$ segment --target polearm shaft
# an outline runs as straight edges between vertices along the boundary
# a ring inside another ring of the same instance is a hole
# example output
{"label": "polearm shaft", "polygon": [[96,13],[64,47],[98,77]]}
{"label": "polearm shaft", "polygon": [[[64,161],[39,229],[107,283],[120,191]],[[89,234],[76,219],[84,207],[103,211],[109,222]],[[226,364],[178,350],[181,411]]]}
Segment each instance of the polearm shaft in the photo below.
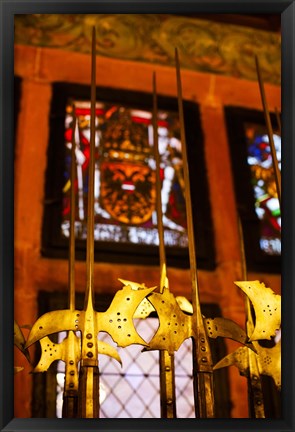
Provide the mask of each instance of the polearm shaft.
{"label": "polearm shaft", "polygon": [[75,111],[75,107],[73,104],[73,114],[72,137],[71,160],[71,178],[70,201],[70,235],[69,258],[69,297],[68,306],[71,311],[75,310],[75,197],[76,159],[75,153],[76,145],[75,139],[77,123],[76,118]]}
{"label": "polearm shaft", "polygon": [[[72,135],[71,162],[71,170],[70,179],[71,183],[70,196],[70,225],[69,248],[69,269],[68,273],[69,281],[69,289],[68,306],[71,311],[75,311],[75,177],[76,167],[75,146],[76,148],[75,136],[77,124],[74,105],[72,106],[73,112]],[[78,374],[77,369],[73,368],[69,372],[68,367],[66,367],[64,392],[63,395],[62,418],[73,418],[77,417],[78,407]],[[69,346],[74,346],[74,339],[77,337],[73,331],[69,331],[67,337],[69,341]],[[68,361],[74,361],[75,357],[73,355],[73,359]],[[77,384],[73,388],[73,382]],[[72,377],[74,373],[76,376]]]}
{"label": "polearm shaft", "polygon": [[[158,127],[157,122],[158,112],[157,99],[156,76],[155,71],[153,74],[153,137],[154,153],[156,164],[156,199],[157,221],[159,240],[160,272],[161,272],[160,281],[160,293],[163,293],[164,287],[168,288],[169,283],[167,278],[166,269],[166,259],[164,239],[164,229],[162,219],[161,179],[160,178],[160,158],[158,144]],[[174,354],[171,355],[167,350],[159,350],[160,364],[160,389],[161,411],[161,418],[176,418],[175,374],[174,361]]]}
{"label": "polearm shaft", "polygon": [[[256,354],[252,350],[248,349],[249,375],[247,379],[248,383],[248,397],[249,413],[251,418],[265,418],[265,414],[263,397],[262,384]],[[244,243],[244,239],[242,225],[239,217],[238,219],[238,223],[240,243],[241,262],[242,268],[242,279],[240,280],[247,281],[247,270],[245,254]],[[246,330],[248,337],[252,334],[254,330],[253,316],[252,316],[250,299],[245,295],[246,323]]]}
{"label": "polearm shaft", "polygon": [[196,337],[193,338],[193,367],[194,393],[196,417],[201,418],[214,418],[214,402],[213,379],[213,368],[210,347],[207,334],[204,325],[200,305],[197,275],[197,266],[194,231],[191,198],[189,174],[188,161],[186,143],[181,82],[180,68],[177,48],[175,50],[176,73],[177,79],[178,107],[179,111],[180,130],[182,147],[183,160],[184,180],[186,189],[185,193],[185,197],[187,220],[187,228],[189,247],[189,256],[192,287],[192,301],[193,309],[192,324],[196,331]]}
{"label": "polearm shaft", "polygon": [[263,106],[264,114],[267,130],[273,163],[275,178],[277,189],[278,198],[281,205],[281,173],[278,164],[276,152],[273,137],[273,131],[272,127],[266,98],[265,93],[263,81],[260,69],[259,61],[257,56],[255,56],[255,59],[258,79],[261,97],[262,102]]}
{"label": "polearm shaft", "polygon": [[89,168],[88,191],[88,207],[87,211],[88,215],[87,224],[87,258],[86,256],[87,264],[87,286],[85,296],[85,308],[87,307],[88,297],[93,301],[94,297],[93,291],[94,275],[94,182],[95,160],[95,137],[96,109],[96,41],[95,28],[93,28],[92,37],[92,59],[91,82],[91,108],[90,131],[90,157]]}
{"label": "polearm shaft", "polygon": [[91,77],[91,108],[90,131],[90,155],[89,172],[88,193],[87,238],[87,252],[86,257],[87,273],[87,277],[84,308],[85,312],[85,316],[84,329],[82,341],[82,352],[79,379],[79,418],[98,418],[100,405],[99,400],[100,396],[99,387],[98,350],[97,349],[97,334],[96,321],[94,307],[94,289],[93,285],[94,281],[94,179],[95,157],[95,127],[96,119],[95,115],[96,97],[96,40],[95,29],[93,26],[92,36]]}
{"label": "polearm shaft", "polygon": [[[250,377],[248,380],[250,399],[250,413],[256,418],[265,418],[265,412],[264,408],[262,386],[257,361],[254,353],[249,349],[249,363]],[[273,166],[276,185],[279,202],[281,209],[281,173],[279,168],[273,136],[273,129],[271,123],[269,111],[265,94],[264,85],[258,58],[256,55],[255,57],[256,68],[264,114],[272,157]],[[246,295],[247,333],[249,335],[254,331],[254,325],[250,305],[250,301]],[[242,229],[240,219],[239,221],[239,225],[241,244],[242,267],[243,275],[243,280],[247,281],[247,275],[245,255]],[[275,109],[276,117],[280,134],[281,136],[281,123],[278,111],[279,110]]]}
{"label": "polearm shaft", "polygon": [[164,231],[162,219],[163,215],[162,214],[161,184],[160,173],[160,158],[158,144],[158,126],[157,121],[158,113],[157,98],[156,75],[154,71],[153,76],[153,134],[153,138],[154,154],[156,165],[156,200],[157,222],[158,231],[159,239],[159,253],[160,261],[161,277],[160,292],[162,293],[164,288],[165,280],[162,279],[166,277],[166,258],[164,240]]}

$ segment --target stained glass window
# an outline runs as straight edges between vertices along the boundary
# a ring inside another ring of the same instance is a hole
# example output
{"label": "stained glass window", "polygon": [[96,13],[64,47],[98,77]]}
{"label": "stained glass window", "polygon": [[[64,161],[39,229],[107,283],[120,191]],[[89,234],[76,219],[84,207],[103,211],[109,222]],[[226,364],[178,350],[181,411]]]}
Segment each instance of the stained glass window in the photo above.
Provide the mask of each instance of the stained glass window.
{"label": "stained glass window", "polygon": [[[246,123],[245,128],[248,146],[248,156],[247,160],[251,170],[252,185],[255,198],[255,210],[257,215],[261,221],[261,227],[260,246],[263,251],[270,255],[279,255],[281,252],[281,215],[274,174],[271,152],[268,135],[266,134],[265,127],[256,124]],[[275,146],[279,166],[281,169],[281,139],[278,134],[274,134],[273,138]]]}
{"label": "stained glass window", "polygon": [[[96,103],[95,202],[94,206],[95,220],[95,241],[94,252],[96,261],[115,262],[149,265],[157,265],[159,261],[158,236],[156,213],[155,163],[153,155],[152,94],[119,89],[97,87]],[[84,260],[86,256],[88,172],[90,135],[90,87],[81,85],[56,82],[53,86],[50,116],[50,130],[45,188],[45,202],[42,235],[42,254],[47,257],[66,258],[68,253],[69,219],[70,173],[73,112],[71,112],[74,101],[77,121],[75,133],[77,166],[75,183],[76,199],[75,231],[76,239],[76,260]],[[189,268],[188,248],[182,167],[182,152],[180,138],[177,98],[158,95],[158,127],[160,158],[161,193],[167,265],[180,268]],[[199,108],[195,102],[183,100],[183,104],[192,196],[193,220],[197,245],[198,267],[207,270],[215,269],[213,233],[204,150]]]}
{"label": "stained glass window", "polygon": [[[153,132],[151,111],[146,111],[105,103],[96,103],[96,149],[95,172],[95,240],[148,245],[158,245],[158,238],[156,208],[155,174],[155,163],[153,155]],[[165,242],[169,246],[187,247],[186,220],[183,187],[181,144],[179,140],[179,129],[178,118],[175,113],[159,112],[158,128],[161,163],[160,174],[162,181],[162,206]],[[88,174],[90,135],[90,103],[86,101],[74,101],[78,127],[75,132],[77,145],[76,155],[77,165],[77,173],[75,187],[77,198],[75,229],[77,238],[86,239]],[[69,233],[70,193],[70,152],[72,136],[71,126],[73,118],[72,104],[66,106],[65,129],[65,143],[67,150],[64,177],[63,219],[61,227],[63,236],[68,237]]]}
{"label": "stained glass window", "polygon": [[[267,129],[263,112],[234,107],[226,107],[225,112],[231,156],[232,168],[234,176],[234,183],[238,214],[243,225],[245,251],[248,270],[265,272],[280,273],[281,245],[281,215],[273,166],[272,158]],[[279,168],[281,170],[281,138],[279,132],[279,127],[276,114],[270,113],[271,122],[274,133],[273,137]]]}

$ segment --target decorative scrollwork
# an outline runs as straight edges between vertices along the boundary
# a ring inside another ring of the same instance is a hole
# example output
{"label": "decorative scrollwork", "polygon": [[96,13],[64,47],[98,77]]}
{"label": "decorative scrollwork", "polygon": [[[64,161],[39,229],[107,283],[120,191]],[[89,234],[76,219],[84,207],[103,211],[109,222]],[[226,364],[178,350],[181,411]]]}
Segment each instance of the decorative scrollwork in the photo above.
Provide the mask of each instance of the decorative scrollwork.
{"label": "decorative scrollwork", "polygon": [[96,52],[101,55],[114,58],[170,65],[174,65],[174,47],[178,48],[183,67],[188,69],[236,77],[251,80],[257,80],[254,58],[255,54],[259,56],[263,76],[265,81],[276,85],[280,85],[281,57],[281,38],[279,34],[235,25],[226,25],[199,19],[172,15],[134,14],[98,14],[94,15],[80,14],[33,14],[31,15],[17,15],[15,19],[15,42],[19,44],[57,48],[61,48],[84,53],[89,53],[92,25],[97,28]]}

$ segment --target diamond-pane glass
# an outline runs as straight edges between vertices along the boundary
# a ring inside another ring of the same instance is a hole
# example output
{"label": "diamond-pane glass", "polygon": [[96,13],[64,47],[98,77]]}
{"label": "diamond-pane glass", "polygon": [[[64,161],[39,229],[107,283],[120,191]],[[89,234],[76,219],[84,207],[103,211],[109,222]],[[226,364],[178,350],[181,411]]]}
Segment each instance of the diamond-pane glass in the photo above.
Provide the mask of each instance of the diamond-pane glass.
{"label": "diamond-pane glass", "polygon": [[[160,418],[160,389],[159,366],[159,351],[153,351],[141,352],[143,347],[135,344],[125,348],[116,348],[122,360],[122,369],[117,361],[104,355],[99,355],[100,381],[100,418]],[[194,417],[194,408],[192,374],[192,356],[191,339],[185,341],[175,355],[175,377],[176,383],[177,417],[182,418]],[[59,419],[62,415],[62,398],[64,374],[64,363],[59,360],[57,368],[57,391],[56,414]],[[135,320],[140,333],[147,340],[152,337],[158,327],[158,319],[148,318],[144,320]],[[107,333],[99,333],[99,339],[112,345],[117,346]],[[60,341],[65,336],[64,331],[60,336]]]}

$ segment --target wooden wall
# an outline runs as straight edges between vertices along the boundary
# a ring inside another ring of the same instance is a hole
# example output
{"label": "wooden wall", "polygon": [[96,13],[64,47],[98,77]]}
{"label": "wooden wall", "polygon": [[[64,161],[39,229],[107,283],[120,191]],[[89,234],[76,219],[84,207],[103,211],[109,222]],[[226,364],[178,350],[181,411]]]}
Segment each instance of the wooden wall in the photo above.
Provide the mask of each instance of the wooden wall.
{"label": "wooden wall", "polygon": [[[46,155],[49,133],[49,113],[53,82],[58,81],[85,84],[90,84],[90,55],[58,49],[15,45],[15,74],[22,78],[21,98],[16,139],[15,172],[15,318],[20,325],[31,324],[37,319],[37,298],[39,290],[54,291],[67,291],[68,265],[66,260],[47,259],[40,256],[42,219],[44,204],[44,188],[46,164]],[[261,110],[261,101],[257,82],[184,69],[182,73],[183,89],[183,98],[199,103],[205,140],[205,155],[208,173],[217,265],[215,271],[199,271],[200,298],[202,302],[219,304],[224,317],[232,319],[244,327],[244,298],[233,282],[241,277],[238,230],[236,216],[237,212],[234,191],[228,140],[223,109],[226,104]],[[151,92],[152,71],[157,70],[158,92],[167,96],[176,96],[175,70],[169,67],[102,57],[97,57],[97,85],[130,90]],[[113,293],[121,287],[117,277],[144,282],[148,286],[157,285],[159,278],[159,267],[95,263],[95,289],[97,293]],[[24,365],[26,369],[15,376],[15,417],[31,417],[32,377],[23,357],[16,351],[15,365]],[[232,417],[239,418],[248,416],[247,404],[246,381],[233,366],[229,369],[232,404]],[[171,288],[175,295],[190,295],[190,282],[189,271],[169,268],[168,273]],[[280,107],[280,87],[268,83],[265,87],[270,111]],[[280,294],[280,276],[268,274],[250,274],[249,279],[259,279]],[[76,268],[77,291],[84,291],[86,278],[85,263],[77,261]],[[236,345],[232,342],[227,342],[228,350],[232,351]]]}

